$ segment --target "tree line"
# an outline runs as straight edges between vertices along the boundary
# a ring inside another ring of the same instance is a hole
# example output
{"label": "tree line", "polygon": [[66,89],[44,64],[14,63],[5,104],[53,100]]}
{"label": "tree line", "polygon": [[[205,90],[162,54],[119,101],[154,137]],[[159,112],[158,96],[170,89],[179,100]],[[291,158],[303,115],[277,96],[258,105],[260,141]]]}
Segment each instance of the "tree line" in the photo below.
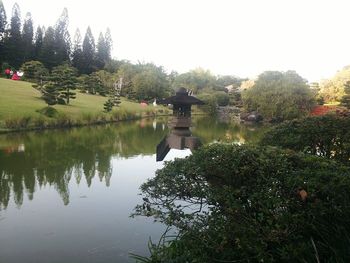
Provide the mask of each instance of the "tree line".
{"label": "tree line", "polygon": [[[215,76],[210,71],[199,68],[180,74],[174,71],[167,73],[165,69],[152,63],[132,63],[125,60],[119,61],[111,58],[112,42],[111,32],[108,28],[105,33],[100,33],[96,44],[90,27],[87,28],[84,39],[77,28],[72,43],[68,28],[68,10],[65,8],[54,26],[44,27],[39,25],[34,35],[32,15],[28,12],[22,22],[18,3],[13,6],[11,17],[8,21],[2,1],[0,0],[0,62],[3,68],[11,66],[17,69],[21,68],[25,73],[25,80],[37,82],[37,86],[44,85],[44,77],[55,84],[45,88],[53,94],[42,95],[50,103],[69,103],[69,99],[74,99],[74,93],[62,86],[60,75],[67,71],[71,72],[70,89],[77,89],[90,94],[94,94],[111,97],[105,106],[105,110],[109,111],[114,104],[118,104],[118,95],[133,100],[142,100],[151,101],[171,95],[178,88],[183,86],[206,102],[205,110],[215,114],[217,106],[224,106],[231,105],[241,107],[248,112],[259,112],[267,120],[280,121],[305,116],[316,103],[339,101],[344,105],[350,107],[350,68],[346,67],[337,73],[334,78],[317,83],[309,83],[294,71],[281,72],[277,71],[265,71],[255,79],[241,78],[233,75]],[[120,89],[117,97],[115,88],[117,85]]]}
{"label": "tree line", "polygon": [[56,66],[68,63],[77,68],[78,72],[82,74],[89,74],[104,67],[106,63],[111,60],[112,39],[110,30],[107,28],[105,33],[100,33],[96,44],[90,26],[87,29],[83,39],[79,29],[77,29],[72,43],[68,28],[69,20],[67,8],[64,8],[62,13],[54,26],[38,26],[34,33],[33,20],[30,12],[27,12],[22,22],[20,7],[16,2],[12,9],[11,17],[8,19],[2,0],[0,0],[0,63],[3,67],[12,67],[18,70],[22,64],[28,61],[40,61],[50,70]]}

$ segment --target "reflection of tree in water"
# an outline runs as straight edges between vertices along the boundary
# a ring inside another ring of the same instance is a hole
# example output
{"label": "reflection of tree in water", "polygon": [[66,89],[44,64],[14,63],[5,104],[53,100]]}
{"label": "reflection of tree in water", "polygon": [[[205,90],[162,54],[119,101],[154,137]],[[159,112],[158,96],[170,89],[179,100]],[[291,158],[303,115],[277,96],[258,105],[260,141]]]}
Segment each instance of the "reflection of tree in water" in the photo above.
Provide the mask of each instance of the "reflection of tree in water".
{"label": "reflection of tree in water", "polygon": [[265,131],[268,126],[254,125],[247,125],[241,124],[237,122],[224,122],[217,119],[206,117],[194,119],[194,126],[192,130],[193,135],[199,137],[203,144],[210,143],[214,141],[224,141],[242,143],[250,142],[254,142],[258,141]]}
{"label": "reflection of tree in water", "polygon": [[[109,187],[112,173],[111,160],[112,156],[128,157],[140,154],[153,154],[155,145],[166,133],[159,124],[154,131],[151,121],[144,123],[144,128],[140,129],[138,122],[129,123],[104,127],[90,127],[61,131],[51,131],[39,133],[31,133],[0,136],[0,208],[7,208],[11,194],[15,203],[19,206],[23,203],[23,194],[27,194],[29,200],[33,199],[35,190],[47,185],[54,186],[62,198],[65,205],[69,204],[69,190],[68,185],[72,176],[79,185],[83,176],[89,188],[92,183],[92,179],[96,176]],[[25,152],[4,153],[1,148],[11,145],[19,144],[25,144]]]}

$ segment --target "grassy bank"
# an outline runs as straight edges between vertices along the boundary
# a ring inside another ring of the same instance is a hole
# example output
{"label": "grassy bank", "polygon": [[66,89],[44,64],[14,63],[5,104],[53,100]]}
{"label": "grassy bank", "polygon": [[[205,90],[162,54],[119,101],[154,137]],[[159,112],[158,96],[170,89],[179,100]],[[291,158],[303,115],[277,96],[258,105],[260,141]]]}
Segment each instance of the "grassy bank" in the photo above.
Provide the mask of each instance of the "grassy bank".
{"label": "grassy bank", "polygon": [[71,101],[71,105],[55,105],[54,107],[57,111],[56,115],[50,118],[39,112],[48,105],[40,98],[40,92],[33,88],[31,83],[22,81],[15,81],[0,78],[0,132],[5,132],[15,130],[40,129],[64,127],[87,125],[125,120],[157,115],[166,115],[170,113],[168,109],[161,106],[153,107],[153,105],[147,106],[142,106],[138,103],[126,100],[122,98],[122,102],[119,108],[115,109],[109,113],[103,112],[103,105],[107,98],[100,96],[81,93],[77,91],[77,98]]}

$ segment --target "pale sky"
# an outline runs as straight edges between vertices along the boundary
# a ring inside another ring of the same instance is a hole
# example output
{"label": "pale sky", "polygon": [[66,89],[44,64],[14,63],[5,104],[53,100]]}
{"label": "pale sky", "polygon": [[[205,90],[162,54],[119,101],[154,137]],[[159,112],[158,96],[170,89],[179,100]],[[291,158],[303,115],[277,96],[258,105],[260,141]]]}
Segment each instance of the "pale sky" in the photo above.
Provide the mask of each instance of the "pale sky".
{"label": "pale sky", "polygon": [[20,5],[22,18],[31,11],[35,27],[39,24],[47,26],[55,24],[64,7],[68,8],[70,30],[72,39],[76,28],[79,27],[83,38],[89,24],[97,42],[99,31],[104,31],[108,26],[111,30],[114,44],[113,57],[117,59],[125,59],[135,62],[151,62],[163,66],[168,72],[175,70],[181,73],[197,67],[208,69],[215,75],[236,75],[242,77],[253,77],[267,70],[294,70],[310,81],[316,81],[333,76],[337,71],[350,63],[350,0],[330,0],[109,0],[62,0],[58,1],[44,0],[3,0],[9,21],[14,1]]}

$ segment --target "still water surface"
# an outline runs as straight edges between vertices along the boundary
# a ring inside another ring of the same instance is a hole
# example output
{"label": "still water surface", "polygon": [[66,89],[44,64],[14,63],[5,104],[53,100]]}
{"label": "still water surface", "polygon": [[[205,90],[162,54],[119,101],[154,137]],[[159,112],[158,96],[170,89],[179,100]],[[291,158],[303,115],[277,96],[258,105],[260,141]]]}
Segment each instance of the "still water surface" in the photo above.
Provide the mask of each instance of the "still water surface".
{"label": "still water surface", "polygon": [[[154,176],[156,170],[163,166],[164,162],[156,162],[156,146],[168,132],[166,119],[146,119],[138,121],[121,123],[114,125],[28,133],[0,135],[0,262],[12,263],[17,262],[39,263],[46,262],[135,262],[129,256],[129,252],[148,256],[147,243],[150,237],[157,242],[165,228],[161,223],[153,223],[152,218],[130,218],[133,208],[142,201],[138,194],[140,185],[148,179]],[[257,140],[263,129],[232,123],[223,123],[213,119],[198,118],[194,120],[193,135],[199,137],[203,144],[215,141],[234,141],[242,143]],[[190,155],[189,150],[171,150],[164,160]]]}

